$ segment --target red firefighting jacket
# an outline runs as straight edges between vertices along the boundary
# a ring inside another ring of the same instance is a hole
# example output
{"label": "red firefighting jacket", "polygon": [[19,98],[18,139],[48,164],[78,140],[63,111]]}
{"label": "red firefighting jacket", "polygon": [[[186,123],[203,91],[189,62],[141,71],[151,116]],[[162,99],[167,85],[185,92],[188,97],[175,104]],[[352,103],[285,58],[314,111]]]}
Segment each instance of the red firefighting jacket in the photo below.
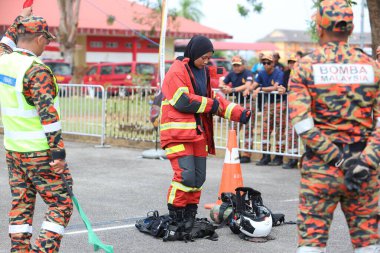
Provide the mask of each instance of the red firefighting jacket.
{"label": "red firefighting jacket", "polygon": [[[162,89],[164,97],[161,106],[161,112],[160,135],[161,147],[164,148],[170,143],[177,142],[194,142],[206,137],[208,148],[208,152],[215,155],[215,146],[213,138],[213,113],[217,115],[233,121],[239,121],[246,115],[247,111],[239,105],[230,102],[220,95],[211,90],[210,77],[207,69],[205,69],[207,76],[207,97],[197,95],[194,89],[195,79],[188,65],[189,59],[185,57],[182,61],[177,59],[172,65],[165,77]],[[221,110],[217,111],[219,105]]]}

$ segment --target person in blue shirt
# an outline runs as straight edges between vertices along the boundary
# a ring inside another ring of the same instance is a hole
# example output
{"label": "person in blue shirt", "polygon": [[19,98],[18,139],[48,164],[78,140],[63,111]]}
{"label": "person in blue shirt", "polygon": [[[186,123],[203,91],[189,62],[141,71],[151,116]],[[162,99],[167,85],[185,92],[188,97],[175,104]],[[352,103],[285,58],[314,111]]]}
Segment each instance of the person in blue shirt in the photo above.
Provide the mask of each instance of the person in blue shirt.
{"label": "person in blue shirt", "polygon": [[[235,101],[243,106],[250,111],[251,104],[249,98],[249,94],[244,92],[252,85],[253,79],[253,75],[250,70],[246,69],[245,60],[241,56],[237,55],[237,56],[232,57],[232,62],[233,70],[228,73],[224,79],[220,79],[219,87],[224,94],[229,94],[235,97]],[[249,127],[245,127],[245,141],[244,148],[248,148],[252,145],[249,145],[251,139],[250,134]],[[240,160],[241,163],[247,163],[251,162],[251,153],[247,152],[243,152],[241,155]]]}
{"label": "person in blue shirt", "polygon": [[[262,126],[262,150],[264,153],[260,161],[255,164],[259,166],[266,165],[278,166],[283,164],[283,157],[277,154],[272,162],[269,152],[271,152],[270,137],[273,130],[275,130],[276,153],[283,151],[285,140],[286,100],[282,96],[286,91],[286,87],[283,86],[283,73],[280,69],[275,67],[275,63],[272,54],[264,54],[262,58],[262,62],[264,69],[258,72],[252,86],[248,89],[253,90],[253,97],[261,96],[263,100],[263,107],[262,113],[263,117]],[[274,94],[271,92],[277,92]]]}
{"label": "person in blue shirt", "polygon": [[263,53],[259,53],[258,57],[259,59],[259,61],[255,64],[254,65],[251,70],[251,72],[252,72],[254,76],[261,70],[264,69],[263,65],[261,61],[262,61]]}

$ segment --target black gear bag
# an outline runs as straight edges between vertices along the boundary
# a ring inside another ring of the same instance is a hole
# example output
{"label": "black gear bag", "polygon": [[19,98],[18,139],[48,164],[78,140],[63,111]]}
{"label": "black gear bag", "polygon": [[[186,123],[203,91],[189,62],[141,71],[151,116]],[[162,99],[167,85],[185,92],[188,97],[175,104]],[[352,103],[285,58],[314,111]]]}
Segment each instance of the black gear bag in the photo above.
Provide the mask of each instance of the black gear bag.
{"label": "black gear bag", "polygon": [[215,241],[219,238],[215,231],[216,227],[206,218],[196,218],[190,232],[185,232],[186,223],[182,223],[178,224],[172,220],[168,214],[160,216],[158,210],[147,212],[147,217],[136,221],[135,226],[139,231],[147,234],[151,235],[156,238],[163,238],[163,241],[170,241],[181,240],[186,242],[189,241],[193,241],[198,238],[204,238],[209,239]]}

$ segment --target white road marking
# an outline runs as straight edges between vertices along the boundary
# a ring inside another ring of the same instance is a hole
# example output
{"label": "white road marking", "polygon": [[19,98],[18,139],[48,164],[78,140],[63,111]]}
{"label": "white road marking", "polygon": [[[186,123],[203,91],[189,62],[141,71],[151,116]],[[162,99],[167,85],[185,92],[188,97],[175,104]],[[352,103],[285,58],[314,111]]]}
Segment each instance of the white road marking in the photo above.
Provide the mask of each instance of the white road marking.
{"label": "white road marking", "polygon": [[282,202],[294,202],[299,201],[298,197],[297,199],[294,199],[282,200]]}
{"label": "white road marking", "polygon": [[[100,228],[93,229],[94,232],[101,231],[112,230],[126,228],[134,227],[136,225],[132,224],[128,224],[128,225],[117,226]],[[74,231],[65,233],[65,235],[80,234],[84,233],[88,233],[88,231],[86,230],[80,230],[78,231]]]}

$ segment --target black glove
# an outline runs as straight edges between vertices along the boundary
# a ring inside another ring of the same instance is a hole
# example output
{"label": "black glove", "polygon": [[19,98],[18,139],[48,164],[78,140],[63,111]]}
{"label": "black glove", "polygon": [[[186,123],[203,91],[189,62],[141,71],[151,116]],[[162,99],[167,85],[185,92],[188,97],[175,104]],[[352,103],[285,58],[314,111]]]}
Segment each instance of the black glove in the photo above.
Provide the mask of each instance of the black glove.
{"label": "black glove", "polygon": [[250,110],[246,110],[246,108],[242,113],[240,117],[240,123],[247,124],[250,119],[251,115],[251,111]]}
{"label": "black glove", "polygon": [[370,167],[357,157],[351,157],[347,159],[346,159],[342,165],[345,175],[345,184],[349,191],[359,191],[360,189],[361,184],[369,179],[370,173]]}
{"label": "black glove", "polygon": [[213,114],[216,114],[218,112],[219,106],[219,101],[215,98],[214,97],[214,101],[210,112]]}

